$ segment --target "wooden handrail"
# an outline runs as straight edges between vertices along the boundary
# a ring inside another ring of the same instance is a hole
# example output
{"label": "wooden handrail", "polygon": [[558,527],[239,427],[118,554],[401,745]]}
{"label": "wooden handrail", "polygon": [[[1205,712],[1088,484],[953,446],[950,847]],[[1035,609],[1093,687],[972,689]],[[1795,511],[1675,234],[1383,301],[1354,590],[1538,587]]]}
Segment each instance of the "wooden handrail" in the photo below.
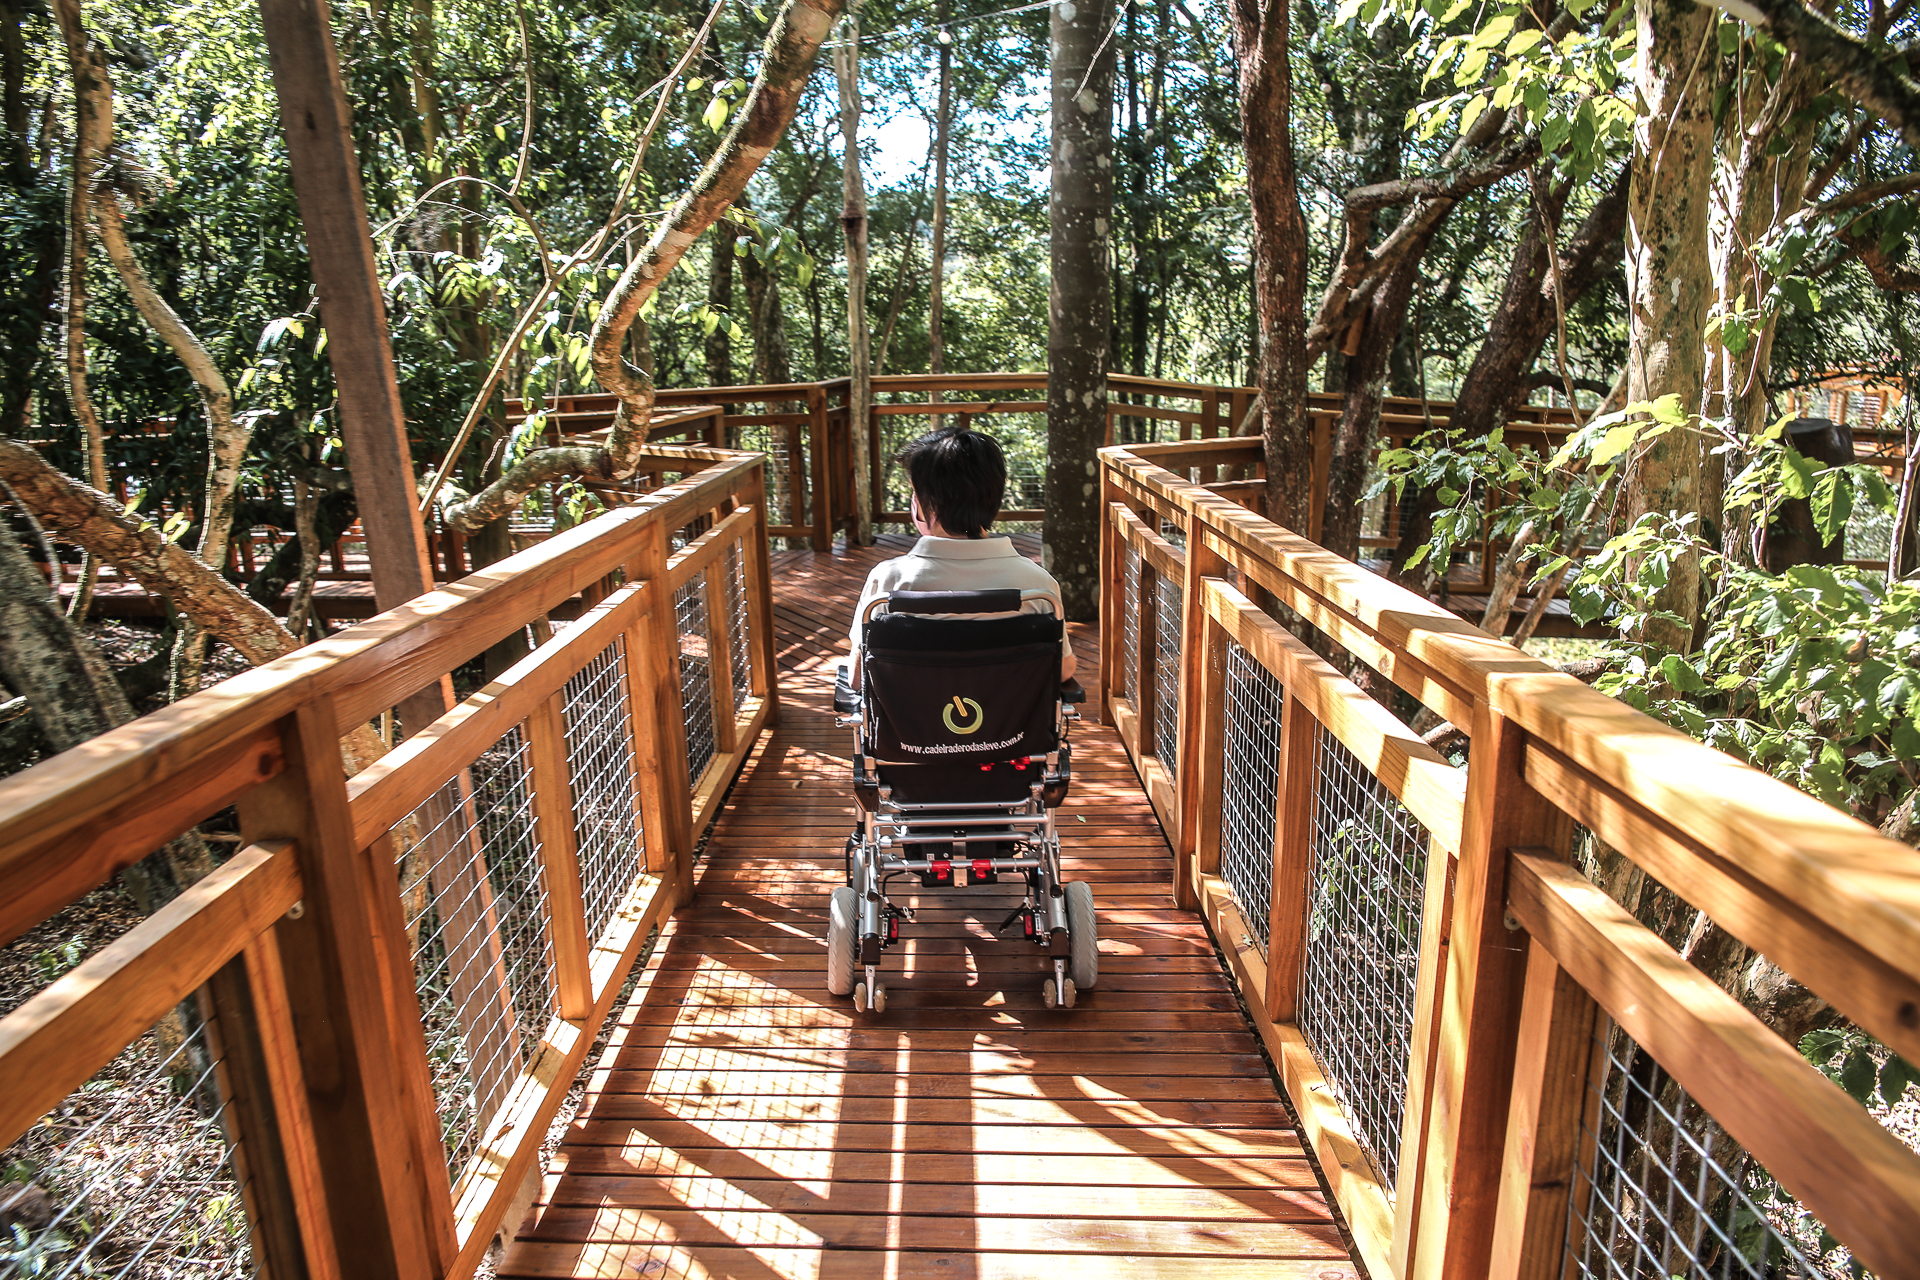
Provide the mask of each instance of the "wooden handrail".
{"label": "wooden handrail", "polygon": [[[0,930],[16,937],[221,807],[236,806],[244,848],[215,873],[0,1021],[0,1145],[5,1145],[204,983],[223,1054],[219,1087],[247,1166],[242,1193],[262,1266],[315,1276],[466,1277],[480,1264],[651,927],[690,893],[693,840],[777,708],[761,457],[720,448],[654,446],[646,465],[685,478],[362,625],[221,684],[0,782],[0,872],[17,891],[0,909]],[[592,605],[506,672],[349,781],[340,765],[339,736],[579,595]],[[517,741],[521,815],[489,814],[472,778]],[[455,1082],[430,1064],[417,984],[440,1001],[435,1026],[465,1046]],[[709,592],[704,634],[683,645],[672,602],[677,587]],[[707,655],[712,704],[680,705],[682,654]],[[686,721],[699,713],[716,748],[697,778],[686,772]],[[575,723],[570,681],[592,666],[596,720]],[[443,949],[419,939],[425,907],[401,908],[409,893],[431,902]],[[440,1115],[472,1152],[449,1178]],[[588,785],[603,788],[590,843],[575,809]],[[509,948],[529,945],[551,958],[551,978],[539,964],[506,965]],[[575,759],[605,760],[610,747],[632,759],[575,778]],[[605,817],[631,812],[633,827],[608,843]],[[584,744],[580,732],[607,733],[611,716],[629,737]],[[689,525],[706,531],[673,556],[668,540]],[[547,1026],[521,1026],[525,1008],[551,1008]],[[730,663],[746,653],[739,699]],[[522,850],[512,824],[530,822]],[[743,596],[745,636],[733,633]]]}
{"label": "wooden handrail", "polygon": [[[1216,440],[1103,450],[1103,572],[1117,584],[1127,555],[1183,585],[1180,659],[1187,678],[1172,704],[1126,667],[1121,638],[1152,616],[1147,591],[1108,590],[1102,601],[1103,685],[1109,711],[1176,846],[1179,874],[1226,954],[1374,1276],[1556,1274],[1589,1105],[1595,1035],[1628,1035],[1879,1275],[1917,1274],[1910,1229],[1920,1214],[1920,1159],[1567,863],[1576,824],[1632,860],[1905,1057],[1920,1051],[1920,855],[1805,794],[1633,710],[1171,469],[1198,467],[1237,446]],[[1301,1023],[1303,967],[1340,849],[1316,823],[1327,740],[1342,743],[1387,806],[1402,805],[1427,835],[1423,875],[1400,885],[1397,909],[1422,922],[1411,978],[1398,1150],[1369,1150],[1335,1100],[1370,1083],[1338,1076],[1343,1047]],[[1271,847],[1250,849],[1220,819],[1229,742],[1240,771],[1253,766],[1224,659],[1235,644],[1285,691],[1268,782],[1276,798]],[[1466,764],[1443,761],[1340,671],[1373,671],[1467,732]],[[1266,948],[1222,866],[1228,838],[1237,877],[1251,858],[1267,879]],[[1178,762],[1160,759],[1156,721],[1180,717]],[[1256,587],[1278,607],[1255,606]]]}

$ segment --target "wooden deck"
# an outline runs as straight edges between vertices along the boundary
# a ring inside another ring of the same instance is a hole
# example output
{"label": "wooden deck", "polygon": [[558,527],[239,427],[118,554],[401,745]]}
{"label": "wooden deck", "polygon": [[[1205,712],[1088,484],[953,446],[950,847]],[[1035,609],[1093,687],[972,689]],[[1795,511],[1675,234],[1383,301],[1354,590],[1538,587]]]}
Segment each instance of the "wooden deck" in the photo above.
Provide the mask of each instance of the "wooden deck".
{"label": "wooden deck", "polygon": [[[1091,881],[1101,913],[1101,984],[1071,1012],[1046,1012],[1040,998],[1043,962],[1023,943],[992,936],[1016,894],[983,889],[905,900],[926,908],[888,959],[888,1011],[874,1018],[825,993],[823,935],[828,891],[840,881],[848,814],[848,732],[832,726],[829,673],[867,568],[910,544],[896,535],[871,552],[774,555],[783,716],[748,763],[707,844],[696,901],[673,916],[591,1079],[589,1096],[551,1163],[536,1205],[500,1276],[969,1277],[1183,1277],[1339,1280],[1356,1275],[1294,1128],[1199,918],[1172,906],[1170,851],[1114,732],[1090,721],[1076,727],[1075,789],[1062,818],[1069,875]],[[1083,672],[1098,670],[1093,630],[1075,628]]]}

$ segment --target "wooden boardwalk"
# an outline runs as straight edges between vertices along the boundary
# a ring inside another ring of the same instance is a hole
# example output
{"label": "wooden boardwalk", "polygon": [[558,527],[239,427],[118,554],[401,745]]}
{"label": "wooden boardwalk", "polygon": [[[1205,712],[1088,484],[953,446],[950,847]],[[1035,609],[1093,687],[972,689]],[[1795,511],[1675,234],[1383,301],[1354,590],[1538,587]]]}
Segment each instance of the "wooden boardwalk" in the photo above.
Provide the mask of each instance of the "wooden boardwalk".
{"label": "wooden boardwalk", "polygon": [[[783,714],[746,766],[706,846],[696,902],[673,916],[591,1079],[587,1100],[552,1161],[531,1217],[498,1272],[511,1277],[949,1277],[985,1280],[1061,1277],[1354,1278],[1356,1271],[1199,918],[1172,906],[1170,852],[1115,734],[1102,724],[1076,726],[1075,788],[1062,818],[1068,875],[1092,882],[1101,918],[1101,983],[1070,1012],[1047,1012],[1039,996],[1044,964],[1026,943],[992,936],[1017,894],[989,889],[903,899],[924,908],[887,959],[888,1011],[869,1017],[824,992],[824,917],[849,827],[848,732],[832,725],[829,674],[867,568],[909,544],[894,536],[870,553],[774,556]],[[1093,631],[1075,628],[1083,672],[1097,670]]]}

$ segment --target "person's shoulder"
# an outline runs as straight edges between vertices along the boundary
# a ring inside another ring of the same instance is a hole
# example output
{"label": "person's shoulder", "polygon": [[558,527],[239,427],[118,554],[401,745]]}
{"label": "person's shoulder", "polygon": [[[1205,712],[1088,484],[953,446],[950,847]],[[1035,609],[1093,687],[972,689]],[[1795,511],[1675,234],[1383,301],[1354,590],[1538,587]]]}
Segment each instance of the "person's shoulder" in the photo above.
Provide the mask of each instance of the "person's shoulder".
{"label": "person's shoulder", "polygon": [[893,587],[898,585],[903,575],[911,566],[911,558],[907,555],[901,555],[882,561],[871,569],[866,580],[867,589],[870,591],[877,587]]}

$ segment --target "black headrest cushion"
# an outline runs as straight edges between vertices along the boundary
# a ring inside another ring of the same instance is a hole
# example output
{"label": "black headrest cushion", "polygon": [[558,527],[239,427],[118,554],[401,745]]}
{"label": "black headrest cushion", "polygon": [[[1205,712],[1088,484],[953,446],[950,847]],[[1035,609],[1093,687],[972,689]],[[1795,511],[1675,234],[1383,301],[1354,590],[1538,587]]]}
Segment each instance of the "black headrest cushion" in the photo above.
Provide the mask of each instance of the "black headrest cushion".
{"label": "black headrest cushion", "polygon": [[1063,634],[1063,623],[1051,614],[1028,613],[1002,618],[986,619],[921,617],[908,613],[888,613],[875,618],[866,625],[865,641],[868,648],[923,652],[991,650],[1047,642],[1058,643]]}
{"label": "black headrest cushion", "polygon": [[921,591],[897,590],[889,594],[888,609],[891,613],[924,614],[1008,613],[1019,611],[1022,603],[1020,590],[1008,588],[973,591]]}

